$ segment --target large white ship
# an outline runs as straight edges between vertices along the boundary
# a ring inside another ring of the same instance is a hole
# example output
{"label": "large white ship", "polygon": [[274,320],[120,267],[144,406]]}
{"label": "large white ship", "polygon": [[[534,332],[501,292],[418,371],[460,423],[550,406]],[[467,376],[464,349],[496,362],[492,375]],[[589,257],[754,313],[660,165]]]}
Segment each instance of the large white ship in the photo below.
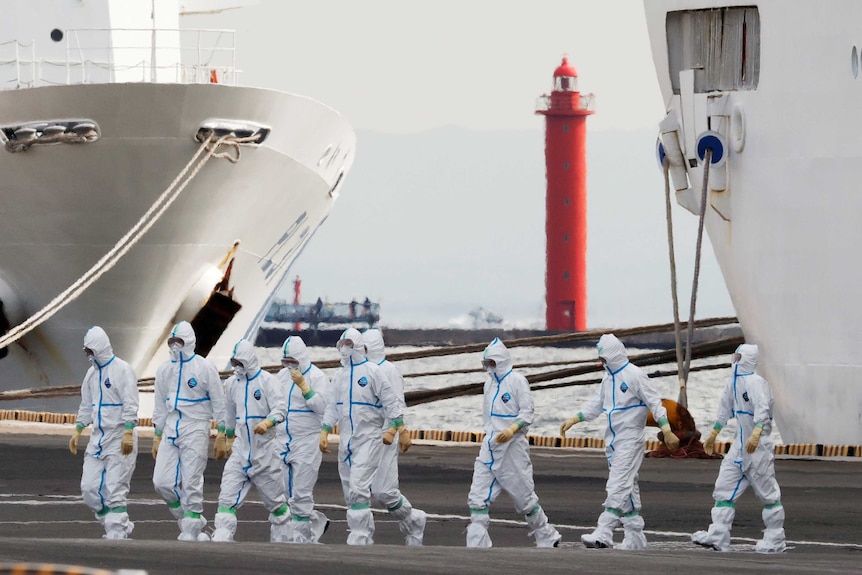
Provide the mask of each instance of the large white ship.
{"label": "large white ship", "polygon": [[776,399],[775,414],[784,443],[862,444],[862,302],[860,298],[862,227],[858,222],[862,207],[862,113],[862,78],[860,74],[862,3],[857,0],[643,0],[653,56],[667,112],[660,131],[661,153],[669,159],[672,188],[680,205],[699,215],[706,149],[715,150],[710,169],[705,226],[747,340],[761,346],[761,371],[771,383]]}
{"label": "large white ship", "polygon": [[[140,377],[149,376],[167,356],[165,337],[179,319],[196,320],[199,342],[214,344],[208,356],[224,369],[234,343],[242,337],[253,338],[274,293],[285,279],[288,267],[326,218],[353,160],[356,136],[348,122],[331,108],[307,97],[238,85],[232,31],[181,30],[181,14],[234,7],[240,0],[3,0],[0,28],[0,334],[33,316],[80,279],[92,283],[55,303],[51,318],[0,350],[0,386],[1,390],[78,384],[87,366],[82,350],[83,335],[92,324],[105,327],[117,355],[130,362]],[[78,402],[76,398],[15,402],[14,408],[67,409]],[[187,166],[187,187],[172,186],[177,198],[155,217],[151,213]],[[204,149],[201,141],[223,137],[243,144]],[[128,233],[144,222],[151,226],[129,250]],[[121,258],[103,258],[121,244],[127,252]],[[218,156],[240,157],[236,164]]]}

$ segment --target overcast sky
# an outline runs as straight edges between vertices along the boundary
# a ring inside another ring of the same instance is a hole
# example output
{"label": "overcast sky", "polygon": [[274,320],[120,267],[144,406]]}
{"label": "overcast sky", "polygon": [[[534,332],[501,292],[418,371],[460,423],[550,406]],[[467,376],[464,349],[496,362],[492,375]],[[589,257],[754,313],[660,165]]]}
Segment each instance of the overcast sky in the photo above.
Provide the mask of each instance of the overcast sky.
{"label": "overcast sky", "polygon": [[331,106],[348,118],[356,129],[406,134],[451,124],[476,130],[541,129],[541,119],[531,113],[537,97],[550,89],[551,75],[565,53],[579,72],[581,91],[596,93],[599,113],[590,122],[591,130],[641,128],[656,125],[664,109],[655,77],[641,0],[539,0],[535,2],[501,2],[497,0],[260,0],[259,4],[214,15],[184,16],[183,27],[225,28],[237,31],[237,63],[242,83],[308,95]]}
{"label": "overcast sky", "polygon": [[[546,0],[506,3],[495,0],[260,0],[259,4],[218,14],[183,17],[182,27],[235,29],[240,83],[302,94],[318,99],[342,113],[360,133],[420,135],[446,126],[477,131],[544,131],[544,119],[534,114],[536,99],[551,88],[552,74],[565,54],[578,71],[581,92],[594,92],[597,113],[589,119],[588,133],[655,130],[665,111],[654,71],[641,0]],[[664,222],[662,182],[653,160],[652,143],[641,136],[633,150],[649,156],[644,163],[616,157],[598,158],[588,170],[591,180],[604,180],[598,170],[624,171],[638,164],[643,172],[629,175],[627,189],[590,189],[588,256],[590,327],[671,321]],[[430,313],[442,324],[485,300],[473,293],[487,272],[479,264],[463,263],[442,286],[441,274],[423,276],[416,270],[410,302],[399,303],[405,297],[403,285],[374,277],[358,278],[360,293],[339,293],[344,278],[331,274],[331,250],[355,228],[351,202],[373,201],[374,185],[361,186],[363,181],[394,179],[396,171],[378,158],[371,175],[363,164],[363,138],[358,139],[353,189],[349,175],[331,216],[290,270],[303,276],[305,298],[312,301],[322,292],[335,302],[369,294],[382,302],[385,325],[427,325]],[[531,271],[530,281],[523,282],[523,293],[512,297],[512,306],[496,302],[494,311],[513,321],[542,320],[543,279],[534,264],[543,258],[541,244],[518,260],[513,254],[510,264]],[[703,267],[706,286],[697,309],[719,316],[733,312],[711,251],[707,246]],[[652,290],[618,289],[618,271],[607,265],[612,258],[598,245],[612,242],[647,273],[643,283],[652,282]],[[675,221],[682,244],[694,244],[695,218],[677,207]],[[540,168],[535,177],[514,194],[535,193],[533,202],[542,209],[545,182]],[[445,256],[434,240],[440,228],[428,229],[429,241],[415,253],[430,262]],[[370,247],[385,261],[390,248],[392,266],[405,264],[390,240]],[[690,281],[691,248],[678,253],[680,284]],[[459,212],[458,233],[468,234],[484,217]],[[440,293],[464,293],[464,301],[441,311]],[[647,193],[654,196],[652,219],[647,222],[643,210],[635,208]],[[544,234],[541,212],[531,216],[529,234]],[[628,238],[614,231],[646,228],[653,237]],[[542,165],[540,135],[529,161]],[[481,237],[464,235],[464,244],[481,249]],[[687,311],[688,295],[681,286],[681,307]],[[516,211],[524,206],[509,196]],[[365,160],[376,155],[365,147]],[[648,253],[631,253],[632,249],[653,250]],[[420,210],[405,208],[410,217]]]}

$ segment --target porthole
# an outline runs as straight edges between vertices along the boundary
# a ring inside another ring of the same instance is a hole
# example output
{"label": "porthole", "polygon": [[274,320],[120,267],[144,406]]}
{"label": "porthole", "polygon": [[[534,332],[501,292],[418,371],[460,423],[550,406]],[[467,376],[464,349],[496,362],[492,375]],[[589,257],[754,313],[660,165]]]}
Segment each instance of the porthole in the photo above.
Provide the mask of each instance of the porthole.
{"label": "porthole", "polygon": [[59,42],[63,40],[64,34],[62,30],[56,28],[51,31],[50,35],[51,39],[55,42]]}

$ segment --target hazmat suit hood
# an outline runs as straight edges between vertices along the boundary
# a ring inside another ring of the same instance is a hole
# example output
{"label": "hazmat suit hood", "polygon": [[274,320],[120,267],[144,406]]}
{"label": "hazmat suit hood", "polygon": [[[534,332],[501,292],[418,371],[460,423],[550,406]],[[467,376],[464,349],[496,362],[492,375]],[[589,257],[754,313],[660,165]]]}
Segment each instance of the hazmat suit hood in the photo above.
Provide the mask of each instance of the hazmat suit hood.
{"label": "hazmat suit hood", "polygon": [[759,350],[757,345],[753,344],[742,344],[737,349],[735,353],[740,354],[740,359],[736,362],[737,368],[736,372],[741,375],[754,373],[759,359]]}
{"label": "hazmat suit hood", "polygon": [[299,367],[299,371],[304,373],[309,368],[311,364],[310,356],[306,345],[301,337],[295,335],[287,337],[282,347],[282,358],[292,357],[297,360]]}
{"label": "hazmat suit hood", "polygon": [[494,374],[500,377],[504,376],[513,368],[513,364],[510,352],[499,338],[495,338],[485,349],[483,355],[483,360],[488,359],[494,360],[496,364]]}
{"label": "hazmat suit hood", "polygon": [[191,358],[195,353],[195,348],[196,338],[194,330],[190,323],[186,321],[181,321],[175,325],[168,339],[175,338],[183,339],[183,345],[180,351],[183,359]]}
{"label": "hazmat suit hood", "polygon": [[[363,343],[362,334],[355,328],[347,328],[342,334],[339,339],[339,341],[348,339],[353,342],[353,350],[349,356],[353,363],[359,363],[366,360],[364,341]],[[342,355],[342,364],[344,364],[346,360],[345,356]]]}
{"label": "hazmat suit hood", "polygon": [[600,338],[597,344],[598,356],[605,359],[607,363],[606,368],[610,373],[615,373],[628,363],[627,351],[623,344],[617,337],[612,334],[603,334]]}
{"label": "hazmat suit hood", "polygon": [[255,377],[260,370],[260,366],[254,350],[253,344],[249,341],[245,339],[241,339],[235,346],[232,355],[232,359],[236,359],[243,363],[247,377],[251,378]]}
{"label": "hazmat suit hood", "polygon": [[374,328],[370,328],[362,334],[363,343],[365,344],[367,358],[371,361],[378,364],[385,360],[385,346],[383,336],[381,330]]}
{"label": "hazmat suit hood", "polygon": [[89,329],[85,335],[84,340],[84,347],[93,351],[95,360],[98,366],[105,366],[114,356],[110,341],[105,331],[100,326],[94,326]]}

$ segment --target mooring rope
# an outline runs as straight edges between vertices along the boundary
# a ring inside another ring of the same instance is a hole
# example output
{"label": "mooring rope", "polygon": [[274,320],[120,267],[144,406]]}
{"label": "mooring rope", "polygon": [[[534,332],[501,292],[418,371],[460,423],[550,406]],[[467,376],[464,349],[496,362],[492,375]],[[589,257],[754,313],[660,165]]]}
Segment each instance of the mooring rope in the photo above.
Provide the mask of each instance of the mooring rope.
{"label": "mooring rope", "polygon": [[691,359],[691,353],[693,334],[693,322],[695,315],[702,248],[702,241],[708,194],[708,183],[709,173],[712,156],[712,148],[707,148],[705,152],[700,208],[697,237],[695,258],[687,334],[685,362],[683,372],[683,381],[680,393],[680,404],[687,408],[687,398],[686,389]]}
{"label": "mooring rope", "polygon": [[686,382],[683,376],[683,354],[681,344],[681,340],[679,310],[674,241],[670,187],[669,166],[669,160],[666,155],[662,162],[665,182],[665,198],[668,246],[671,281],[671,288],[673,308],[674,332],[677,367],[679,375],[679,392],[678,403],[687,408]]}

